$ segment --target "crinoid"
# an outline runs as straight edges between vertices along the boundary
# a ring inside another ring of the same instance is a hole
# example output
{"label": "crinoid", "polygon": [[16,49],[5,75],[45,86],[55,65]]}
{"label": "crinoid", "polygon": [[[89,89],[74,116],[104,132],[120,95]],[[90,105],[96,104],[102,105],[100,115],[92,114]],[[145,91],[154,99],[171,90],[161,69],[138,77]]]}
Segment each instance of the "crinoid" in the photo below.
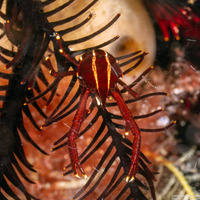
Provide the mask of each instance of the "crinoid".
{"label": "crinoid", "polygon": [[153,1],[145,0],[147,4],[147,8],[151,11],[152,16],[154,16],[157,22],[157,23],[161,30],[165,41],[169,41],[170,37],[170,36],[174,36],[176,40],[180,40],[180,37],[191,38],[189,39],[199,40],[200,38],[199,32],[200,26],[199,7],[199,1],[193,2],[194,3],[189,3],[189,1],[182,1],[154,0]]}
{"label": "crinoid", "polygon": [[[1,80],[5,79],[5,84],[0,87],[2,94],[0,99],[3,103],[0,112],[0,142],[1,146],[0,157],[1,180],[0,185],[1,189],[0,198],[6,200],[8,195],[14,199],[22,199],[13,192],[10,182],[25,195],[26,199],[38,199],[28,193],[19,176],[23,177],[28,182],[33,183],[23,171],[19,161],[29,170],[34,171],[33,167],[26,158],[21,142],[20,135],[24,137],[27,141],[44,154],[46,154],[31,138],[24,125],[24,113],[35,127],[39,129],[29,105],[33,105],[37,113],[41,115],[46,120],[43,126],[48,126],[62,119],[66,120],[70,114],[76,111],[72,126],[68,132],[55,142],[55,150],[68,146],[71,158],[72,170],[67,171],[64,175],[74,172],[77,177],[77,167],[84,176],[84,163],[91,159],[95,159],[94,155],[105,143],[107,146],[102,156],[95,160],[96,166],[85,186],[75,195],[73,199],[87,199],[93,191],[95,191],[102,182],[106,183],[103,190],[99,193],[96,199],[112,198],[117,199],[135,199],[140,200],[147,199],[143,193],[150,188],[152,199],[156,199],[153,183],[155,179],[154,175],[146,165],[150,163],[140,150],[141,132],[162,131],[172,126],[174,122],[165,127],[158,129],[144,129],[138,127],[136,120],[147,118],[164,110],[160,109],[144,115],[134,116],[128,107],[142,99],[159,95],[168,95],[164,92],[156,92],[140,96],[133,89],[153,67],[148,68],[130,84],[126,85],[121,79],[122,75],[126,75],[139,66],[147,53],[139,51],[116,58],[100,49],[116,40],[120,36],[115,36],[109,40],[91,47],[75,51],[70,50],[69,46],[88,41],[97,35],[103,32],[115,23],[121,14],[116,15],[104,26],[95,32],[81,38],[67,41],[63,39],[65,34],[71,34],[84,25],[92,18],[93,14],[89,14],[82,22],[69,28],[56,29],[57,25],[63,27],[68,23],[80,16],[92,7],[98,0],[92,1],[79,12],[73,16],[50,22],[48,18],[68,8],[75,0],[70,0],[51,10],[44,12],[44,7],[53,4],[55,0],[38,1],[4,0],[0,1],[1,10],[0,14],[1,18],[1,39],[7,38],[14,48],[10,48],[1,46],[1,64],[6,68],[0,72]],[[59,84],[67,75],[67,82],[64,94],[49,117],[43,112],[41,104],[36,102],[39,99],[45,101],[47,108],[58,93]],[[89,129],[94,129],[93,137],[82,153],[78,156],[75,139],[86,134]],[[52,82],[46,79],[46,74],[43,68],[47,68],[51,75],[55,77]],[[122,98],[125,92],[129,92],[131,96],[127,101]],[[115,98],[114,102],[106,102],[106,98],[111,96]],[[129,132],[133,134],[133,140],[129,140],[126,136]],[[86,127],[80,131],[82,122],[86,123]],[[128,69],[122,70],[127,64],[133,64]],[[106,179],[112,167],[112,172],[110,178]],[[83,54],[79,62],[76,56]],[[51,57],[56,59],[52,65]],[[120,108],[117,114],[112,112]],[[41,90],[41,83],[46,88]],[[78,79],[80,83],[77,89]],[[141,181],[139,175],[144,178]],[[148,184],[143,183],[144,179]],[[46,96],[50,92],[50,97]],[[86,102],[90,102],[89,107]],[[98,128],[93,128],[98,125]]]}

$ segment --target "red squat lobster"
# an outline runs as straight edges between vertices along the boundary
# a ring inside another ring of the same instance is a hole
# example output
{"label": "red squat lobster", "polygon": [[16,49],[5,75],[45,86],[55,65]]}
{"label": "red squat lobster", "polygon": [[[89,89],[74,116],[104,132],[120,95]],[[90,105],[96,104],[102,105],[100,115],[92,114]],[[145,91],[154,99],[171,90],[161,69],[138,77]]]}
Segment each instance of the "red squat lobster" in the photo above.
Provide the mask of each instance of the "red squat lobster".
{"label": "red squat lobster", "polygon": [[[117,82],[124,87],[134,98],[138,98],[140,96],[134,91],[120,79],[123,75],[118,62],[112,55],[103,50],[98,49],[96,50],[91,50],[83,54],[80,59],[80,63],[68,55],[64,50],[59,36],[56,32],[56,39],[58,43],[60,53],[68,60],[77,66],[78,70],[76,71],[56,72],[53,67],[48,56],[45,59],[46,65],[50,71],[48,72],[55,77],[62,77],[72,75],[76,75],[82,81],[83,87],[81,96],[78,108],[76,113],[74,117],[72,125],[68,135],[68,145],[71,161],[73,173],[78,177],[77,168],[82,173],[84,177],[87,177],[83,168],[79,160],[77,149],[76,140],[78,136],[81,125],[85,117],[86,111],[86,106],[87,100],[90,94],[93,93],[101,104],[103,109],[105,108],[106,98],[111,95],[115,99],[117,103],[122,116],[126,123],[126,133],[130,131],[134,136],[131,163],[126,179],[127,182],[133,181],[137,172],[139,156],[140,152],[141,140],[141,132],[131,113],[123,99],[117,86]],[[154,67],[151,67],[144,72],[145,74]],[[141,61],[147,53],[143,53]],[[48,123],[48,119],[43,125],[44,126]],[[166,127],[163,130],[167,128],[173,124],[171,124]],[[137,51],[131,55],[139,53]],[[126,59],[126,56],[122,57]]]}

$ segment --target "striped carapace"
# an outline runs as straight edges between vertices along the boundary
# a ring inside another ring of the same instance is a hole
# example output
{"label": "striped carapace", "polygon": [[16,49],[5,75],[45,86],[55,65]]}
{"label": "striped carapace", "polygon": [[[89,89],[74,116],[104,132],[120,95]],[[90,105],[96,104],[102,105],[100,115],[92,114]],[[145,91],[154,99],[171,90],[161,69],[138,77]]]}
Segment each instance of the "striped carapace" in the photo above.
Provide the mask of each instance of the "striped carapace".
{"label": "striped carapace", "polygon": [[108,53],[102,50],[93,50],[84,54],[80,59],[80,64],[78,65],[78,69],[77,76],[81,79],[82,79],[85,84],[88,88],[90,88],[96,92],[100,98],[101,104],[102,102],[103,107],[105,107],[106,98],[109,94],[109,90],[116,87],[117,80],[121,77],[122,77],[122,72],[120,68],[119,69],[119,65],[114,57]]}

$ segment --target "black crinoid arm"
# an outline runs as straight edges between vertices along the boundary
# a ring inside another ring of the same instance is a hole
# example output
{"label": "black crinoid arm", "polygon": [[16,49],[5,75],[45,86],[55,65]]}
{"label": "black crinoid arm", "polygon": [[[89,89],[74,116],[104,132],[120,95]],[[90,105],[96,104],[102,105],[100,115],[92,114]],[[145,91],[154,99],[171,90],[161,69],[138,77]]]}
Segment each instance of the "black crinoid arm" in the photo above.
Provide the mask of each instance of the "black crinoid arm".
{"label": "black crinoid arm", "polygon": [[[68,46],[78,45],[90,40],[106,30],[115,23],[121,14],[114,16],[100,28],[86,36],[72,40],[63,39],[66,34],[72,34],[87,24],[93,16],[91,13],[79,23],[70,27],[64,28],[68,23],[75,20],[90,9],[98,0],[93,0],[75,14],[69,17],[64,16],[61,20],[48,21],[49,18],[57,15],[64,10],[68,10],[72,3],[76,3],[76,0],[63,1],[60,5],[55,8],[44,11],[46,7],[53,5],[55,0],[38,1],[28,0],[9,0],[5,1],[1,0],[0,23],[1,32],[0,38],[5,44],[1,43],[0,50],[0,56],[1,66],[0,79],[1,83],[0,90],[2,92],[0,98],[1,103],[0,116],[0,199],[22,199],[12,190],[12,185],[18,188],[24,195],[26,199],[38,199],[29,193],[25,187],[21,177],[30,183],[33,183],[24,172],[24,167],[34,172],[33,166],[29,162],[26,157],[23,148],[23,144],[21,140],[21,136],[42,153],[47,154],[33,140],[25,127],[24,116],[28,118],[36,129],[40,130],[31,110],[30,105],[34,107],[36,111],[45,121],[44,126],[48,126],[63,119],[65,120],[72,113],[77,110],[79,103],[77,99],[81,98],[81,92],[84,86],[78,81],[78,77],[74,75],[68,78],[68,84],[60,101],[49,117],[46,116],[37,100],[42,98],[47,106],[54,103],[54,99],[58,94],[59,85],[63,78],[61,77],[56,77],[51,81],[47,80],[43,67],[49,70],[48,59],[54,58],[55,62],[51,67],[58,72],[77,71],[77,60],[75,57],[91,49],[98,49],[110,44],[116,40],[119,36],[109,38],[101,43],[99,41],[92,47],[71,51]],[[150,163],[141,151],[139,157],[137,175],[134,180],[126,182],[126,178],[131,162],[132,142],[121,134],[121,130],[127,129],[123,124],[123,119],[121,115],[112,113],[111,109],[117,109],[117,102],[108,102],[103,110],[93,94],[90,94],[91,103],[85,118],[86,127],[79,133],[79,137],[85,135],[89,130],[93,130],[93,137],[89,144],[85,146],[83,151],[79,158],[82,165],[89,160],[93,158],[94,154],[106,143],[107,147],[104,152],[99,158],[94,170],[85,185],[74,197],[74,199],[86,199],[90,198],[90,194],[98,190],[98,188],[103,182],[104,186],[102,191],[98,193],[95,199],[125,199],[146,200],[145,191],[150,189],[152,199],[156,200],[153,182],[155,179],[154,175],[147,166]],[[118,60],[129,59],[119,64],[125,76],[138,66],[142,61],[147,53],[139,51],[128,55],[117,58]],[[118,81],[122,88],[118,91],[123,95],[126,91],[134,93],[132,89],[152,68],[149,68],[133,82],[128,86],[122,81]],[[128,106],[142,99],[157,95],[166,95],[166,93],[158,92],[132,98],[125,101]],[[68,132],[55,142],[56,147],[52,150],[57,150],[67,145],[67,139]],[[134,120],[149,117],[163,110],[163,109],[141,116],[134,116]],[[123,67],[131,63],[135,63],[129,68],[123,71]],[[64,175],[67,175],[73,171],[69,169]],[[148,129],[141,129],[141,131],[152,131]],[[63,49],[60,49],[59,42],[61,42]],[[67,56],[63,56],[62,51],[65,51]],[[101,125],[97,129],[93,128],[97,125]],[[108,181],[106,176],[111,173]],[[58,34],[60,39],[58,42],[57,38]],[[43,84],[43,90],[39,85]],[[47,97],[46,98],[46,94],[51,94]],[[165,129],[159,129],[160,132]]]}
{"label": "black crinoid arm", "polygon": [[[23,182],[20,180],[20,176],[29,183],[34,183],[24,172],[24,167],[34,172],[36,172],[33,167],[26,158],[21,140],[21,136],[42,153],[46,154],[31,138],[24,125],[24,115],[29,119],[35,128],[39,130],[37,123],[34,119],[28,105],[23,105],[26,100],[27,99],[34,97],[32,88],[34,88],[39,92],[41,92],[35,79],[36,75],[44,84],[48,84],[38,64],[47,48],[49,39],[38,25],[36,21],[34,23],[34,16],[37,18],[39,8],[37,4],[33,5],[32,1],[0,1],[1,11],[1,56],[1,65],[0,80],[1,84],[0,88],[2,96],[1,95],[0,129],[0,142],[1,146],[0,151],[0,184],[1,190],[0,195],[0,199],[21,199],[12,190],[12,184],[20,190],[25,195],[26,199],[38,199],[27,192]],[[33,105],[42,118],[46,118],[46,116],[36,102]],[[22,81],[26,78],[29,81]]]}

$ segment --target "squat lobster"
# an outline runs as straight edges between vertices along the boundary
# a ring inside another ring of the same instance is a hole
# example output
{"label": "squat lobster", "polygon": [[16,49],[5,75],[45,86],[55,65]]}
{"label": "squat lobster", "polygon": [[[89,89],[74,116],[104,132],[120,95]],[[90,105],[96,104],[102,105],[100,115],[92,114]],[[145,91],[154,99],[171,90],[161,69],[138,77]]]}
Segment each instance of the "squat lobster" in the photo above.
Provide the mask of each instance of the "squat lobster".
{"label": "squat lobster", "polygon": [[[77,75],[84,87],[83,87],[78,108],[73,120],[71,128],[68,134],[68,145],[71,161],[73,173],[78,177],[77,169],[79,169],[83,176],[87,177],[83,168],[79,160],[77,149],[76,141],[75,141],[78,137],[81,125],[85,117],[86,113],[86,108],[87,100],[91,93],[95,95],[97,100],[100,102],[102,108],[105,109],[106,101],[106,97],[112,96],[116,101],[122,116],[126,123],[126,133],[130,131],[134,136],[132,154],[130,167],[126,179],[127,182],[133,181],[137,172],[138,167],[138,163],[140,151],[141,141],[141,132],[137,124],[133,118],[132,114],[128,108],[121,95],[117,85],[118,83],[124,87],[134,98],[138,98],[139,94],[134,91],[120,79],[123,75],[118,62],[112,55],[103,50],[98,49],[96,50],[91,50],[87,52],[82,55],[79,62],[74,59],[68,54],[65,52],[60,39],[60,35],[56,34],[56,39],[58,43],[59,47],[59,51],[65,58],[76,66],[77,66],[77,71],[56,72],[53,67],[48,56],[45,60],[46,65],[49,70],[50,74],[55,77],[63,77],[73,75]],[[140,59],[137,64],[137,66],[141,63],[144,57],[148,53],[144,53],[138,56]],[[137,54],[141,51],[119,58],[121,59],[129,57]],[[43,127],[49,124],[51,119],[47,118],[46,122],[43,125]],[[154,67],[149,67],[143,74],[147,73]]]}

